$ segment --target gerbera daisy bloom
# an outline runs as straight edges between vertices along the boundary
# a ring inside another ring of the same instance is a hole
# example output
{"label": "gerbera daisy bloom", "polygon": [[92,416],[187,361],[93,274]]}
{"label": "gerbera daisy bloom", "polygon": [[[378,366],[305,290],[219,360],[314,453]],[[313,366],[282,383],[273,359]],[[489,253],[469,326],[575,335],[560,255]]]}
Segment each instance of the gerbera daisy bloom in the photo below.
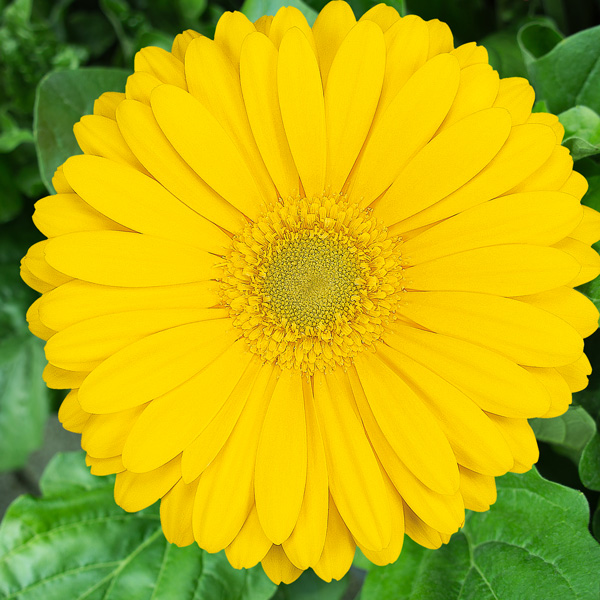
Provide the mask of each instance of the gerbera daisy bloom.
{"label": "gerbera daisy bloom", "polygon": [[57,193],[37,202],[34,222],[49,239],[34,245],[22,262],[23,279],[42,294],[27,313],[32,332],[47,340],[45,380],[50,387],[71,389],[58,414],[66,429],[80,433],[92,474],[116,473],[115,499],[124,509],[135,512],[159,500],[164,534],[180,547],[195,542],[211,553],[224,549],[236,569],[261,563],[273,582],[291,582],[310,567],[324,580],[339,579],[349,570],[357,545],[374,564],[397,560],[405,534],[428,548],[437,548],[464,524],[464,508],[484,512],[496,499],[494,476],[529,470],[539,455],[527,418],[557,416],[567,410],[573,392],[585,387],[590,369],[582,341],[597,328],[598,312],[574,287],[599,275],[600,261],[590,245],[600,237],[600,215],[579,203],[588,186],[561,144],[563,129],[554,115],[531,112],[535,93],[524,78],[501,79],[488,64],[486,49],[471,43],[455,48],[448,26],[377,5],[357,22],[348,4],[336,0],[325,7],[311,29],[297,8],[285,8],[254,23],[238,12],[223,14],[213,40],[188,30],[176,38],[170,53],[155,47],[139,51],[125,93],[104,93],[74,129],[83,154],[69,158],[52,179]]}

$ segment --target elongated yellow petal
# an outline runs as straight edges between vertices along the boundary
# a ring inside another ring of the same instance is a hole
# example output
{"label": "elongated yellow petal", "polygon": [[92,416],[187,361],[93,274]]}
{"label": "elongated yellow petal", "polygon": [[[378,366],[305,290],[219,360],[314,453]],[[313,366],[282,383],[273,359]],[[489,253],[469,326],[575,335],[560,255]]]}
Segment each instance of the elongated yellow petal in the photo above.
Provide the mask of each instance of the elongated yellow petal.
{"label": "elongated yellow petal", "polygon": [[165,85],[157,88],[152,92],[151,101],[153,113],[161,129],[175,149],[197,174],[220,195],[252,220],[258,216],[263,198],[249,169],[234,143],[220,124],[205,107],[192,96],[174,86]]}
{"label": "elongated yellow petal", "polygon": [[244,14],[238,11],[232,12],[225,12],[218,21],[214,37],[214,42],[221,47],[236,69],[239,69],[241,52],[244,41],[247,36],[256,31],[255,27]]}
{"label": "elongated yellow petal", "polygon": [[580,200],[583,198],[588,189],[588,183],[584,176],[574,170],[569,176],[566,181],[560,189],[560,191],[570,194]]}
{"label": "elongated yellow petal", "polygon": [[222,253],[229,246],[230,238],[220,229],[192,210],[153,179],[129,167],[96,156],[74,156],[67,160],[64,166],[65,175],[77,193],[89,204],[101,213],[124,226],[136,231],[196,246],[208,251]]}
{"label": "elongated yellow petal", "polygon": [[329,509],[327,525],[327,533],[322,553],[318,561],[313,565],[313,569],[320,578],[328,582],[332,581],[332,579],[339,580],[346,574],[351,567],[355,552],[356,544],[351,534],[339,513],[331,495],[329,501]]}
{"label": "elongated yellow petal", "polygon": [[[48,283],[52,287],[56,287],[64,284],[68,282],[73,278],[62,269],[58,269],[48,262],[47,256],[48,252],[48,246],[52,240],[44,240],[31,246],[26,255],[21,262],[22,266],[26,268],[33,276],[42,281]],[[63,236],[58,239],[64,239],[71,236]]]}
{"label": "elongated yellow petal", "polygon": [[[402,462],[426,485],[436,492],[444,494],[454,494],[457,490],[459,481],[456,460],[449,443],[433,415],[405,382],[376,355],[369,353],[361,353],[355,359],[356,369],[371,411],[383,433]],[[427,453],[417,450],[424,444],[428,447]]]}
{"label": "elongated yellow petal", "polygon": [[213,190],[175,150],[159,126],[150,107],[137,102],[125,101],[118,107],[117,118],[120,129],[132,150],[156,180],[167,190],[194,211],[220,226],[234,232],[243,227],[246,221],[242,213]]}
{"label": "elongated yellow petal", "polygon": [[171,52],[176,58],[182,62],[184,62],[185,54],[190,43],[195,39],[201,35],[197,32],[193,30],[189,29],[176,36],[173,42]]}
{"label": "elongated yellow petal", "polygon": [[277,49],[279,49],[283,40],[287,33],[293,29],[298,29],[305,37],[315,55],[317,54],[317,49],[312,31],[305,17],[299,9],[293,6],[283,6],[277,12],[271,23],[269,30],[267,34]]}
{"label": "elongated yellow petal", "polygon": [[81,433],[83,430],[91,415],[82,409],[79,400],[78,390],[73,390],[67,394],[60,407],[58,413],[58,419],[65,429],[72,432]]}
{"label": "elongated yellow petal", "polygon": [[577,240],[570,238],[565,238],[553,246],[574,259],[580,266],[579,273],[575,275],[567,284],[572,287],[581,285],[596,278],[600,273],[600,257],[594,249],[587,245]]}
{"label": "elongated yellow petal", "polygon": [[26,314],[26,318],[29,329],[33,334],[43,340],[48,340],[56,335],[56,331],[49,328],[41,321],[39,314],[39,305],[42,298],[38,298],[35,302],[32,303]]}
{"label": "elongated yellow petal", "polygon": [[430,37],[430,42],[429,46],[428,59],[442,53],[449,53],[454,49],[453,36],[451,31],[447,24],[442,22],[437,19],[427,21]]}
{"label": "elongated yellow petal", "polygon": [[165,239],[133,233],[110,231],[72,233],[48,240],[45,251],[46,260],[50,266],[65,274],[63,282],[69,281],[73,277],[98,284],[128,287],[133,286],[143,287],[147,286],[179,284],[212,279],[218,277],[220,271],[215,267],[221,263],[222,259],[197,248]]}
{"label": "elongated yellow petal", "polygon": [[511,114],[513,125],[523,124],[530,116],[535,96],[534,90],[526,79],[518,77],[510,77],[501,80],[498,94],[494,106],[502,107],[508,109]]}
{"label": "elongated yellow petal", "polygon": [[388,346],[382,346],[378,351],[386,362],[410,387],[436,419],[437,423],[447,438],[459,463],[489,475],[502,475],[512,467],[513,459],[506,444],[484,413],[469,397],[431,370],[413,360],[408,356],[394,350]]}
{"label": "elongated yellow petal", "polygon": [[462,495],[467,509],[480,512],[487,511],[491,505],[495,503],[497,496],[495,482],[494,478],[487,475],[483,475],[477,472],[472,471],[460,465],[460,491]]}
{"label": "elongated yellow petal", "polygon": [[564,136],[565,131],[563,126],[560,122],[557,116],[552,114],[546,113],[532,113],[528,118],[526,122],[529,123],[540,123],[548,126],[552,128],[555,133],[557,140],[557,144],[561,144]]}
{"label": "elongated yellow petal", "polygon": [[404,517],[406,534],[414,541],[424,547],[431,549],[438,549],[442,544],[442,534],[438,531],[427,524],[415,514],[406,503],[404,506]]}
{"label": "elongated yellow petal", "polygon": [[491,414],[490,413],[489,417],[499,429],[507,442],[514,456],[515,464],[511,470],[512,472],[521,473],[529,471],[539,458],[539,452],[535,436],[531,428],[526,419],[521,419],[509,418]]}
{"label": "elongated yellow petal", "polygon": [[583,206],[583,218],[577,227],[570,233],[569,237],[589,245],[593,244],[600,239],[600,213],[593,209],[587,206]]}
{"label": "elongated yellow petal", "polygon": [[151,472],[138,474],[125,471],[118,474],[115,483],[115,502],[122,508],[128,512],[136,512],[151,505],[166,494],[181,478],[180,463],[180,457],[176,457],[168,463]]}
{"label": "elongated yellow petal", "polygon": [[522,365],[546,367],[553,367],[568,364],[577,359],[583,351],[583,341],[579,333],[563,320],[535,307],[517,300],[489,295],[460,292],[418,292],[407,294],[401,313],[430,330],[486,347],[507,357]]}
{"label": "elongated yellow petal", "polygon": [[234,568],[252,568],[265,557],[265,556],[273,544],[265,534],[259,521],[256,506],[254,505],[239,533],[225,550],[228,560]]}
{"label": "elongated yellow petal", "polygon": [[495,353],[476,345],[443,335],[420,330],[397,323],[394,327],[394,333],[386,337],[386,342],[396,349],[429,368],[460,389],[484,410],[507,416],[529,418],[543,414],[548,410],[550,401],[545,389],[525,370],[511,361]]}
{"label": "elongated yellow petal", "polygon": [[298,29],[294,27],[287,32],[283,38],[279,50],[277,69],[277,80],[280,108],[286,135],[306,196],[321,195],[324,189],[326,164],[326,136],[325,111],[322,84],[317,60],[305,35]]}
{"label": "elongated yellow petal", "polygon": [[338,49],[348,33],[354,26],[356,22],[352,9],[349,4],[344,1],[338,0],[333,0],[326,4],[319,14],[312,28],[324,88],[326,88],[330,68]]}
{"label": "elongated yellow petal", "polygon": [[97,115],[106,117],[110,119],[115,119],[116,108],[125,98],[125,94],[118,92],[104,92],[99,98],[94,101],[94,114]]}
{"label": "elongated yellow petal", "polygon": [[240,336],[229,319],[218,319],[185,325],[154,334],[128,346],[105,361],[86,378],[80,390],[80,402],[91,412],[103,414],[114,412],[142,404],[167,393],[188,380],[219,356]]}
{"label": "elongated yellow petal", "polygon": [[568,283],[580,272],[579,263],[567,253],[555,248],[516,244],[485,247],[462,252],[417,265],[406,271],[406,288],[418,290],[470,291],[509,296],[532,294],[549,290]]}
{"label": "elongated yellow petal", "polygon": [[303,571],[294,566],[285,554],[284,550],[281,546],[273,545],[261,562],[263,568],[268,577],[277,585],[281,583],[289,584],[296,580],[301,575]]}
{"label": "elongated yellow petal", "polygon": [[192,517],[194,501],[198,484],[198,480],[187,484],[181,479],[162,498],[160,506],[160,517],[163,532],[167,541],[180,547],[188,546],[194,542],[192,527]]}
{"label": "elongated yellow petal", "polygon": [[583,354],[579,359],[572,364],[555,368],[565,380],[571,391],[574,392],[580,391],[586,387],[588,382],[587,377],[591,374],[592,370],[590,363],[585,354]]}
{"label": "elongated yellow petal", "polygon": [[355,539],[367,548],[378,550],[385,548],[389,543],[391,535],[391,516],[388,498],[380,471],[362,426],[355,413],[352,404],[352,391],[347,384],[340,380],[337,370],[332,374],[324,375],[319,372],[315,373],[314,393],[320,427],[323,434],[331,492],[342,517]]}
{"label": "elongated yellow petal", "polygon": [[450,52],[459,60],[462,69],[475,64],[488,63],[488,53],[485,47],[479,46],[474,42],[470,42],[457,47]]}
{"label": "elongated yellow petal", "polygon": [[281,196],[286,196],[299,191],[299,178],[286,136],[279,106],[277,86],[277,70],[278,54],[272,42],[265,36],[259,33],[247,35],[241,50],[240,74],[243,97],[248,117],[256,143],[261,153],[262,157]]}
{"label": "elongated yellow petal", "polygon": [[[374,206],[375,213],[382,218],[390,225],[406,218],[436,203],[458,189],[478,174],[498,153],[508,138],[511,128],[508,113],[500,109],[489,109],[481,111],[462,120],[438,135],[417,154],[401,172],[388,191]],[[437,177],[428,176],[433,165],[435,165]]]}
{"label": "elongated yellow petal", "polygon": [[81,321],[111,314],[137,310],[164,309],[196,309],[212,307],[220,303],[220,284],[215,281],[210,281],[179,285],[134,288],[105,286],[74,280],[43,296],[40,303],[40,317],[46,325],[59,331]]}
{"label": "elongated yellow petal", "polygon": [[322,436],[317,417],[312,390],[311,383],[307,378],[302,378],[302,384],[306,414],[307,446],[307,462],[306,487],[301,508],[295,528],[289,537],[282,545],[287,555],[296,567],[306,569],[310,566],[316,564],[321,556],[328,528],[328,479],[326,461]]}
{"label": "elongated yellow petal", "polygon": [[527,243],[539,245],[551,245],[564,238],[576,225],[581,219],[582,207],[572,196],[559,192],[531,192],[506,196],[476,206],[438,224],[404,243],[402,251],[407,260],[415,264],[463,251],[485,246],[515,243]]}
{"label": "elongated yellow petal", "polygon": [[257,449],[265,416],[276,380],[273,367],[266,364],[256,381],[246,406],[225,446],[200,478],[193,514],[193,526],[195,539],[200,546],[210,552],[216,552],[227,547],[239,533],[254,504],[254,488],[253,484]]}
{"label": "elongated yellow petal", "polygon": [[559,190],[566,182],[572,172],[573,162],[570,153],[566,147],[556,146],[553,152],[545,163],[535,172],[512,189],[509,193],[523,192],[541,190],[547,191],[554,190]]}
{"label": "elongated yellow petal", "polygon": [[359,154],[371,125],[382,87],[386,60],[385,45],[383,35],[380,28],[370,21],[365,21],[358,24],[350,31],[341,45],[332,63],[327,86],[325,90],[325,109],[327,140],[327,167],[326,184],[336,191],[341,190]]}
{"label": "elongated yellow petal", "polygon": [[137,101],[149,107],[150,105],[150,97],[153,90],[163,84],[161,80],[147,72],[136,72],[128,77],[126,87],[126,99]]}
{"label": "elongated yellow petal", "polygon": [[387,31],[390,27],[400,19],[400,14],[393,8],[381,2],[364,13],[360,20],[361,21],[369,20],[375,22],[383,32]]}
{"label": "elongated yellow petal", "polygon": [[101,459],[92,457],[88,454],[86,457],[86,465],[91,467],[90,471],[92,475],[104,476],[123,472],[125,469],[119,456]]}
{"label": "elongated yellow petal", "polygon": [[187,87],[183,65],[175,56],[161,48],[155,47],[146,47],[136,53],[134,61],[135,72],[147,72],[155,76],[163,83],[173,85],[186,91]]}
{"label": "elongated yellow petal", "polygon": [[79,388],[85,378],[90,373],[86,372],[72,371],[59,368],[49,363],[44,369],[42,376],[48,387],[52,389],[68,389]]}
{"label": "elongated yellow petal", "polygon": [[542,415],[543,418],[549,418],[561,415],[567,410],[572,401],[572,394],[564,377],[554,368],[545,368],[525,367],[545,388],[550,398],[551,402],[550,407],[547,412]]}

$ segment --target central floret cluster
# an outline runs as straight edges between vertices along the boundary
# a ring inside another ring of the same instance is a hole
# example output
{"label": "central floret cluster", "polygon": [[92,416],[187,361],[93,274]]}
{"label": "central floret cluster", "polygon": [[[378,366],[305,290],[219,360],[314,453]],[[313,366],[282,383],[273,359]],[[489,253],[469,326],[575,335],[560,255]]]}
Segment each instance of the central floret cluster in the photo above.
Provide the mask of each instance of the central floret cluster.
{"label": "central floret cluster", "polygon": [[403,291],[400,238],[388,238],[387,229],[355,204],[349,204],[344,196],[333,194],[315,198],[289,197],[272,206],[256,223],[248,224],[243,232],[234,239],[224,278],[225,297],[235,318],[234,323],[242,329],[252,351],[284,368],[293,368],[312,373],[316,370],[328,371],[336,365],[347,366],[355,354],[381,337],[386,322],[394,318],[395,307]]}

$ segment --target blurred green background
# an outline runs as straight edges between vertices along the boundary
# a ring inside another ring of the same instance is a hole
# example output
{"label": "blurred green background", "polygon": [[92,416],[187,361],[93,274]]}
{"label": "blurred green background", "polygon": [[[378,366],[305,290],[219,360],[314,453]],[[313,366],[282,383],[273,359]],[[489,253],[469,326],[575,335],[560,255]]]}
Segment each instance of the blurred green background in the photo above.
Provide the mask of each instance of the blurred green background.
{"label": "blurred green background", "polygon": [[[31,244],[42,238],[31,222],[34,202],[49,192],[53,167],[77,150],[71,126],[83,114],[90,112],[94,98],[106,90],[122,91],[136,51],[150,44],[170,49],[174,35],[189,27],[211,37],[222,11],[243,10],[252,20],[263,14],[274,14],[282,4],[298,6],[312,23],[324,0],[282,2],[278,0],[247,0],[242,4],[233,0],[105,0],[90,2],[83,0],[0,0],[0,516],[18,493],[39,493],[38,480],[47,462],[59,450],[75,450],[79,444],[79,436],[62,431],[55,415],[64,393],[47,389],[40,376],[45,363],[42,343],[29,334],[24,315],[36,295],[19,280],[19,261]],[[488,48],[490,61],[502,77],[527,76],[536,90],[536,109],[557,113],[566,130],[565,141],[575,160],[575,168],[586,176],[591,186],[583,202],[600,209],[600,0],[390,0],[397,10],[447,22],[455,35],[455,45],[475,40]],[[597,510],[600,486],[600,438],[597,432],[600,413],[600,374],[595,373],[586,391],[577,394],[567,415],[548,421],[532,423],[541,445],[540,473],[546,478],[582,492],[593,510],[589,528],[600,539],[600,514]],[[304,577],[304,588],[283,585],[276,598],[354,598],[364,576],[361,561],[345,583],[329,586],[327,595],[321,595],[319,582]],[[587,353],[596,369],[600,363],[600,334],[596,334],[586,341]],[[600,280],[584,285],[582,291],[600,306]],[[375,4],[369,0],[350,0],[357,18]],[[369,598],[387,598],[386,591],[371,580]]]}

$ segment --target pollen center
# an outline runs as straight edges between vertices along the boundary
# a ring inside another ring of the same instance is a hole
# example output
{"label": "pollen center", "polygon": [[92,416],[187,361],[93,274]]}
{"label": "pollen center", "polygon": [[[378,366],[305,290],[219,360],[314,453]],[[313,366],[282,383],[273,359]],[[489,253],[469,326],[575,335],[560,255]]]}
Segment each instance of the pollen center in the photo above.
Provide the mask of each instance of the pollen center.
{"label": "pollen center", "polygon": [[327,324],[335,320],[336,315],[345,315],[353,302],[358,300],[358,287],[356,281],[360,274],[360,270],[355,251],[330,237],[321,238],[304,231],[300,237],[292,241],[276,253],[266,271],[264,282],[264,290],[273,311],[280,318],[295,324],[301,329]]}
{"label": "pollen center", "polygon": [[223,294],[234,322],[244,335],[251,351],[285,369],[299,369],[308,373],[349,365],[356,354],[380,339],[387,322],[395,318],[395,308],[404,290],[400,247],[401,240],[388,236],[387,229],[367,211],[348,201],[344,196],[334,194],[314,198],[292,197],[281,199],[235,237],[225,268]]}

